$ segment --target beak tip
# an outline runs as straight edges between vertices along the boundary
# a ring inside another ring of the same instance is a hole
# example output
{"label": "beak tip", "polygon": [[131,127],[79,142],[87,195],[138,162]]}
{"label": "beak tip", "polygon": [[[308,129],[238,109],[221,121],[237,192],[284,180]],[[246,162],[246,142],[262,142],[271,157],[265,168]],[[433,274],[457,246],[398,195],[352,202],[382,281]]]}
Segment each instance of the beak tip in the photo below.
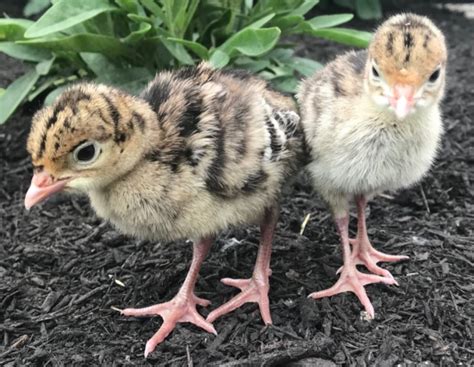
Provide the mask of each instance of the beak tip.
{"label": "beak tip", "polygon": [[32,180],[31,184],[25,196],[24,203],[26,210],[30,210],[35,205],[42,202],[54,194],[60,191],[64,188],[68,181],[69,180],[62,180],[46,186],[38,186],[35,181],[35,175]]}
{"label": "beak tip", "polygon": [[26,197],[24,201],[24,206],[27,211],[31,211],[29,210],[31,209],[33,205],[29,202],[28,197]]}

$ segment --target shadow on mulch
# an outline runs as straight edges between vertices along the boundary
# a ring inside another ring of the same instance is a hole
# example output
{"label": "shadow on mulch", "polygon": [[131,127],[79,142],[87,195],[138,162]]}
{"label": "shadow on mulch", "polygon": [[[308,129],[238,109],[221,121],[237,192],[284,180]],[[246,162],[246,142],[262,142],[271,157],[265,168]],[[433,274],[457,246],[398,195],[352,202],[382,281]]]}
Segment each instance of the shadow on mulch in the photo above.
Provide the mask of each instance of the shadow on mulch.
{"label": "shadow on mulch", "polygon": [[[29,213],[23,209],[23,196],[29,184],[31,169],[24,145],[34,107],[25,107],[0,129],[0,329],[4,337],[0,347],[0,366],[41,365],[156,365],[239,366],[332,366],[336,364],[390,366],[400,363],[431,365],[473,365],[472,318],[474,314],[473,189],[474,132],[472,118],[474,110],[473,46],[468,42],[474,32],[473,22],[458,14],[412,5],[413,11],[430,15],[446,33],[450,54],[448,90],[444,103],[446,135],[436,164],[423,182],[412,189],[375,198],[370,204],[369,233],[375,245],[383,251],[410,255],[410,261],[385,265],[399,281],[400,287],[370,285],[368,291],[377,312],[376,319],[369,323],[360,318],[361,305],[351,293],[317,301],[306,299],[308,293],[333,285],[340,262],[338,239],[324,204],[312,195],[309,186],[301,179],[286,197],[274,245],[270,298],[274,326],[264,328],[256,305],[247,305],[214,323],[219,335],[215,337],[187,324],[180,324],[148,360],[143,359],[144,343],[161,325],[161,318],[137,319],[122,317],[110,307],[143,306],[170,299],[176,292],[184,277],[191,255],[191,246],[184,242],[167,244],[140,242],[123,236],[96,218],[84,199],[59,196]],[[258,233],[256,227],[227,231],[220,236],[202,270],[196,294],[212,300],[215,307],[231,297],[236,291],[219,283],[221,277],[247,277],[251,272],[257,251]],[[300,53],[325,61],[343,48],[306,37],[300,46]],[[23,71],[17,62],[0,55],[0,86],[5,86]],[[308,212],[312,215],[303,235],[299,234],[301,223]]]}

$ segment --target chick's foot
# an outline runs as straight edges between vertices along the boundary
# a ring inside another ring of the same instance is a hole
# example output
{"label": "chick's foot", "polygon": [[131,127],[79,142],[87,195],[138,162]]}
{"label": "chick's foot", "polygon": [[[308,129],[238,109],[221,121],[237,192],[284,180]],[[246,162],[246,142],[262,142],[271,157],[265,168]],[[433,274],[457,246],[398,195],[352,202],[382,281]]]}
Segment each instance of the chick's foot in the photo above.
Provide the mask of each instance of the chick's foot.
{"label": "chick's foot", "polygon": [[261,234],[260,244],[252,278],[248,279],[237,279],[225,278],[221,280],[224,284],[241,289],[241,293],[237,295],[227,302],[209,314],[206,320],[212,322],[218,318],[240,307],[245,303],[251,302],[258,303],[261,315],[265,325],[272,324],[270,311],[268,294],[269,290],[269,278],[271,274],[270,264],[272,243],[273,234],[278,216],[278,207],[272,207],[267,210],[260,226]]}
{"label": "chick's foot", "polygon": [[156,346],[162,342],[173,330],[178,322],[189,322],[205,330],[210,333],[217,334],[212,324],[204,319],[196,310],[196,305],[200,305],[205,307],[209,305],[209,301],[198,297],[193,294],[189,295],[178,293],[171,301],[143,308],[128,308],[121,311],[121,314],[127,316],[142,317],[160,315],[163,319],[163,323],[160,328],[148,341],[145,348],[145,358],[154,350]]}
{"label": "chick's foot", "polygon": [[[371,244],[368,239],[351,239],[350,242],[352,246],[352,253],[351,255],[355,264],[359,265],[363,265],[371,272],[378,275],[389,278],[394,279],[392,275],[388,270],[384,269],[377,265],[378,262],[395,262],[408,259],[410,258],[408,256],[400,255],[391,255],[383,253],[375,249]],[[394,284],[398,285],[396,280]]]}
{"label": "chick's foot", "polygon": [[[389,271],[382,268],[377,265],[378,262],[394,262],[408,259],[408,256],[403,256],[389,255],[376,250],[370,242],[367,231],[365,209],[367,205],[367,199],[364,195],[356,197],[356,202],[358,210],[358,223],[357,238],[348,240],[352,247],[351,256],[356,265],[363,265],[371,272],[378,275],[389,278],[394,279],[392,275]],[[342,270],[343,269],[339,269],[338,273]],[[396,282],[394,284],[399,285]]]}
{"label": "chick's foot", "polygon": [[391,277],[380,276],[372,274],[368,274],[358,271],[356,267],[357,261],[351,252],[348,235],[348,231],[349,217],[347,212],[345,215],[335,220],[341,239],[341,244],[344,266],[337,271],[341,273],[337,282],[330,288],[325,290],[312,293],[308,296],[316,299],[333,296],[348,291],[353,292],[358,298],[364,307],[369,317],[374,319],[374,308],[365,290],[364,286],[370,284],[375,283],[396,284],[396,281]]}
{"label": "chick's foot", "polygon": [[252,278],[248,279],[238,279],[224,278],[220,281],[226,285],[235,287],[240,289],[241,293],[237,295],[227,302],[209,314],[206,320],[212,322],[218,318],[238,308],[244,304],[250,302],[258,303],[262,318],[265,324],[272,324],[271,314],[270,314],[268,293],[269,291],[269,277],[271,274],[271,270],[269,269],[264,273],[258,274],[254,274]]}
{"label": "chick's foot", "polygon": [[332,287],[325,290],[312,293],[308,296],[316,299],[333,296],[348,291],[352,292],[357,296],[370,318],[374,319],[374,308],[365,290],[364,286],[370,284],[377,283],[396,284],[396,281],[392,278],[370,274],[362,273],[356,269],[356,262],[351,261],[342,267],[341,275],[337,282]]}
{"label": "chick's foot", "polygon": [[203,261],[207,254],[212,244],[212,238],[203,238],[193,244],[193,256],[189,270],[183,283],[180,289],[174,298],[170,301],[160,304],[138,309],[128,308],[121,311],[121,315],[140,317],[160,315],[164,321],[159,329],[146,344],[144,355],[145,359],[155,348],[160,343],[172,332],[178,322],[189,322],[194,324],[213,334],[217,334],[212,324],[204,319],[196,310],[196,305],[200,305],[205,307],[209,305],[209,301],[198,297],[194,294],[194,290],[199,271]]}

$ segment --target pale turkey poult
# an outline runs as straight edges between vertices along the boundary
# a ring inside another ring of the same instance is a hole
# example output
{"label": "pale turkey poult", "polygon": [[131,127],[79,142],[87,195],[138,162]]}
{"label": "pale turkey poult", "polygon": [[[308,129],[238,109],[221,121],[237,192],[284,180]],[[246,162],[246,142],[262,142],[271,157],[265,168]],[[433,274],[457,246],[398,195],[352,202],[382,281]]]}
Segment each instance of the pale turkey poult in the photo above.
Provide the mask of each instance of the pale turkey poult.
{"label": "pale turkey poult", "polygon": [[[204,63],[197,67],[159,73],[138,98],[111,87],[87,83],[73,86],[60,95],[52,106],[44,108],[34,116],[27,146],[34,166],[34,175],[24,203],[29,208],[61,190],[87,194],[96,213],[109,221],[126,234],[156,241],[169,241],[189,238],[194,240],[192,261],[186,277],[178,293],[171,301],[140,309],[123,309],[122,314],[129,316],[143,316],[160,315],[164,320],[162,326],[146,344],[145,357],[173,330],[177,322],[191,322],[212,333],[216,332],[211,322],[247,302],[258,302],[264,323],[271,323],[268,295],[269,285],[271,242],[278,215],[278,201],[282,185],[297,172],[303,145],[302,131],[293,101],[269,88],[267,83],[244,72],[228,70],[216,71]],[[247,280],[223,279],[224,284],[240,288],[242,292],[225,304],[210,313],[206,320],[196,311],[196,304],[207,306],[210,302],[195,295],[194,290],[200,267],[216,235],[230,226],[260,223],[261,239],[253,276]]]}
{"label": "pale turkey poult", "polygon": [[[306,140],[312,161],[307,167],[315,188],[328,203],[333,213],[341,240],[344,266],[339,270],[340,276],[334,287],[309,295],[314,298],[330,296],[347,291],[353,291],[362,303],[369,317],[374,318],[374,309],[363,287],[371,283],[397,284],[390,272],[378,266],[377,262],[402,260],[408,257],[387,255],[374,249],[368,239],[365,220],[365,211],[367,200],[385,190],[394,190],[412,185],[421,179],[433,162],[443,130],[439,105],[444,92],[447,52],[443,34],[428,18],[412,14],[401,14],[389,18],[377,30],[367,51],[349,52],[338,57],[324,68],[301,84],[297,97]],[[349,239],[348,233],[349,215],[349,204],[354,199],[358,209],[358,231],[355,239]],[[372,274],[360,273],[355,267],[362,263]]]}

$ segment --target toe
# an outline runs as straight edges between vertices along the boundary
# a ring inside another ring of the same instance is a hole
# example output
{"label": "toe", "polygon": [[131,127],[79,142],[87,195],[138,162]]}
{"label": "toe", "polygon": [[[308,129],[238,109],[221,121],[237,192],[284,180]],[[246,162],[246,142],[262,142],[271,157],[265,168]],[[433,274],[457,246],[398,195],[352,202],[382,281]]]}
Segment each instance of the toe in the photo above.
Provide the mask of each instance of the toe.
{"label": "toe", "polygon": [[392,255],[384,253],[374,249],[375,250],[371,251],[370,255],[374,260],[376,262],[396,262],[409,259],[409,257],[405,255]]}
{"label": "toe", "polygon": [[267,296],[263,298],[258,302],[261,315],[261,316],[265,325],[269,325],[272,324],[272,320],[270,311],[269,304],[268,296]]}
{"label": "toe", "polygon": [[194,299],[195,303],[201,306],[206,307],[210,305],[211,303],[210,301],[199,297],[194,295]]}
{"label": "toe", "polygon": [[310,297],[314,299],[318,299],[322,298],[329,297],[333,296],[339,293],[341,293],[342,292],[335,287],[337,286],[333,286],[333,287],[320,291],[311,293],[308,297],[309,298]]}
{"label": "toe", "polygon": [[167,303],[156,305],[142,308],[128,308],[121,310],[121,314],[125,316],[142,317],[146,317],[158,315],[166,308]]}
{"label": "toe", "polygon": [[213,325],[209,322],[204,319],[201,315],[196,312],[198,311],[193,310],[188,320],[187,321],[192,323],[197,326],[203,329],[212,334],[217,335],[217,333]]}
{"label": "toe", "polygon": [[159,344],[172,332],[176,325],[176,322],[173,320],[165,320],[159,330],[150,338],[146,344],[144,355],[145,355],[145,359],[152,352],[153,352],[157,345]]}
{"label": "toe", "polygon": [[357,287],[358,286],[354,287],[353,292],[358,298],[362,305],[364,306],[365,310],[371,319],[373,319],[375,315],[374,312],[374,308],[363,286]]}
{"label": "toe", "polygon": [[249,285],[250,281],[249,279],[236,279],[228,278],[225,278],[221,279],[221,282],[226,285],[241,289],[241,290],[245,288]]}
{"label": "toe", "polygon": [[358,272],[357,276],[362,286],[369,285],[367,284],[382,283],[390,285],[395,284],[396,284],[396,280],[392,277],[385,277],[372,274],[368,274],[360,272]]}
{"label": "toe", "polygon": [[242,292],[227,302],[211,312],[207,317],[206,319],[208,322],[212,322],[218,318],[224,315],[233,311],[241,306],[245,303],[250,301],[251,300],[247,300],[247,294],[243,292]]}

